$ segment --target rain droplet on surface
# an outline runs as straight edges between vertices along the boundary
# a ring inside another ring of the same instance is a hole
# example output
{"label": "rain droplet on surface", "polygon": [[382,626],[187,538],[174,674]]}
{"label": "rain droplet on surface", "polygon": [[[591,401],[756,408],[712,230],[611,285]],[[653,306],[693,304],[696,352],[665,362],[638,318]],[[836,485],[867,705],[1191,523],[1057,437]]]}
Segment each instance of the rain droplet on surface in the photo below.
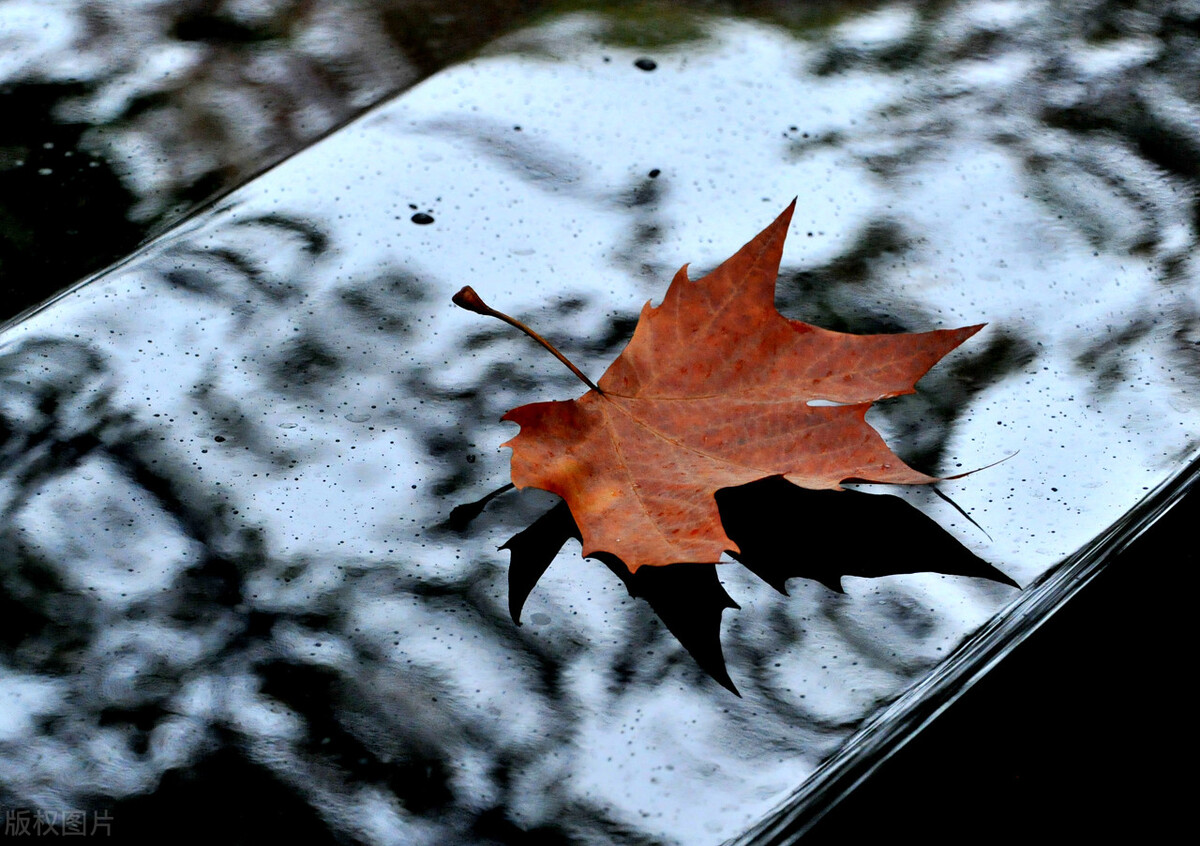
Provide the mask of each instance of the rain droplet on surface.
{"label": "rain droplet on surface", "polygon": [[649,72],[655,70],[658,64],[654,60],[644,57],[635,60],[634,64],[638,69]]}
{"label": "rain droplet on surface", "polygon": [[411,216],[412,222],[421,225],[433,224],[434,218],[428,214],[423,212],[419,212]]}

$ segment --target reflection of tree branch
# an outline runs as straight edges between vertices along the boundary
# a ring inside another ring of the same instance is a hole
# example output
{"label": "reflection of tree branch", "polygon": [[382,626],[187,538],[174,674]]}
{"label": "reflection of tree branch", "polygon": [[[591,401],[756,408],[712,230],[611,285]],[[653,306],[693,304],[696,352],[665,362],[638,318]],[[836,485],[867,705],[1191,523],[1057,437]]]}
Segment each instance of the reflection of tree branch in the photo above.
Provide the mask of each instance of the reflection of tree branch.
{"label": "reflection of tree branch", "polygon": [[304,251],[313,257],[318,257],[330,248],[329,236],[317,225],[311,221],[295,216],[289,216],[277,213],[272,213],[235,221],[236,226],[262,226],[296,234],[302,237]]}

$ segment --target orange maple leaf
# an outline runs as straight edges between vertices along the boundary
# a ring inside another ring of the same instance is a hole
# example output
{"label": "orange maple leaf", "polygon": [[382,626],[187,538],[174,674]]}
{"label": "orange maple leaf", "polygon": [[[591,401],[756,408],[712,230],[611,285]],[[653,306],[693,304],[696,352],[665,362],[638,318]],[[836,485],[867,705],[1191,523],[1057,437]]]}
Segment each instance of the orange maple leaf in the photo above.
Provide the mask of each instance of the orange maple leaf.
{"label": "orange maple leaf", "polygon": [[[563,497],[581,532],[584,557],[603,551],[618,557],[634,573],[640,566],[716,562],[724,550],[739,551],[722,526],[714,494],[719,490],[777,475],[808,489],[839,489],[849,479],[900,484],[922,484],[940,481],[906,465],[864,419],[873,401],[914,392],[916,382],[945,355],[981,329],[982,325],[912,334],[854,335],[825,330],[781,315],[774,306],[775,284],[786,234],[796,200],[775,221],[709,275],[690,282],[686,265],[676,274],[660,306],[645,305],[631,341],[593,388],[577,400],[533,403],[509,411],[502,419],[519,423],[520,433],[504,445],[512,448],[512,481],[518,488],[535,487]],[[522,325],[487,307],[466,287],[454,302]]]}

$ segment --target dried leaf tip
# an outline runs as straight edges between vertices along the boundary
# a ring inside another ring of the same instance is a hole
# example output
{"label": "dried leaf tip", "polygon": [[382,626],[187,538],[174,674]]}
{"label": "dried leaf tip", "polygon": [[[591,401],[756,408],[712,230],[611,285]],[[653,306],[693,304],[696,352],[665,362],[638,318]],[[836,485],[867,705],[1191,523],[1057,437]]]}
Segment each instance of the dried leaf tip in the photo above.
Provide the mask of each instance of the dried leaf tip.
{"label": "dried leaf tip", "polygon": [[452,302],[456,305],[469,311],[484,315],[491,316],[493,312],[471,286],[465,286],[452,297]]}

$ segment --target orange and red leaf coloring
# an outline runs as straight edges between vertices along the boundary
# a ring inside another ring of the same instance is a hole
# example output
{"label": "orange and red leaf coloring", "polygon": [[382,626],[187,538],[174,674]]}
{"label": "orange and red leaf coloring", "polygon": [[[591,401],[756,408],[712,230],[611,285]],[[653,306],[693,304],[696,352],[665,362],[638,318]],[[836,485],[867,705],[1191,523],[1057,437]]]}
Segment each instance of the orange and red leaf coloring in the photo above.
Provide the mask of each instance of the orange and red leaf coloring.
{"label": "orange and red leaf coloring", "polygon": [[717,562],[724,550],[739,551],[722,527],[715,492],[775,475],[808,489],[837,489],[848,479],[899,484],[921,484],[939,481],[906,465],[864,419],[873,401],[914,392],[916,382],[939,360],[981,329],[981,325],[911,334],[855,335],[825,330],[781,315],[774,306],[775,282],[795,201],[772,224],[711,273],[692,282],[685,266],[675,275],[660,306],[645,305],[631,341],[592,389],[576,400],[534,403],[511,410],[502,419],[519,423],[521,432],[503,446],[512,447],[512,482],[519,488],[534,487],[558,494],[566,501],[582,535],[583,555],[610,552],[635,572],[640,566]]}

